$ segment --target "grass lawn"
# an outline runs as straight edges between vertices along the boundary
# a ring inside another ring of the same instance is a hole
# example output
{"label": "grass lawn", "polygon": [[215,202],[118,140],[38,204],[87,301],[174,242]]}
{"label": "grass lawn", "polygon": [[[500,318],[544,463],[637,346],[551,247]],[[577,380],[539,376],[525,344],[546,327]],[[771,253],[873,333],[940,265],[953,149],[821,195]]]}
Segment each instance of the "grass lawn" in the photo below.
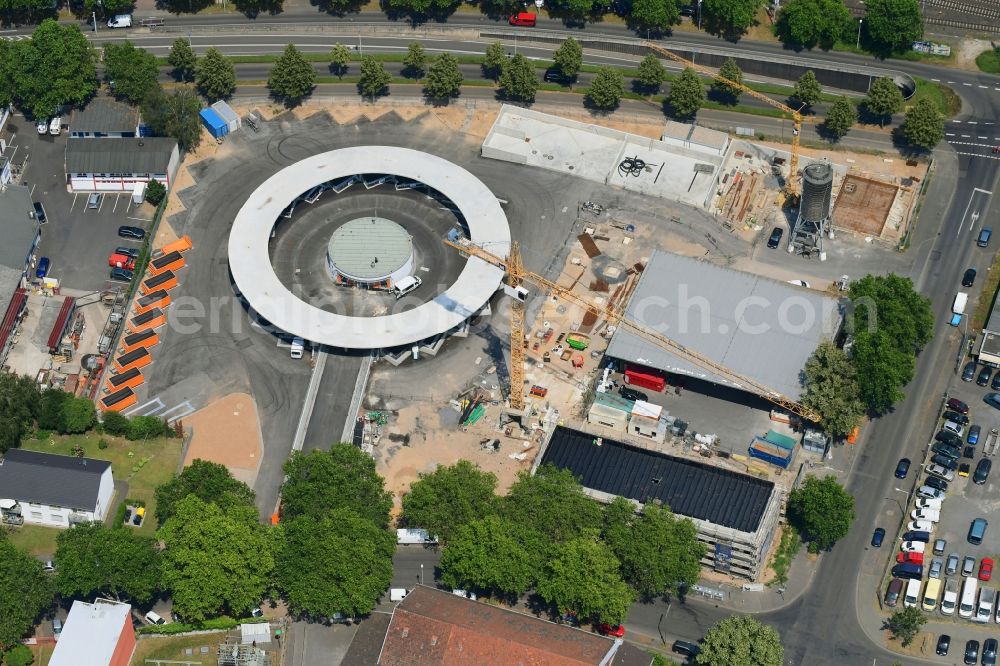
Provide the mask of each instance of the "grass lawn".
{"label": "grass lawn", "polygon": [[[138,529],[140,533],[151,536],[157,527],[152,517],[155,506],[154,495],[155,487],[165,482],[177,470],[183,446],[182,439],[164,439],[130,442],[122,438],[91,434],[87,435],[60,436],[54,435],[46,440],[26,439],[20,447],[24,449],[72,456],[71,450],[76,446],[82,447],[86,457],[111,462],[114,480],[126,480],[129,485],[128,495],[130,499],[142,500],[146,503],[148,520]],[[100,449],[98,443],[102,438],[108,442],[108,448]],[[117,509],[117,503],[126,498],[118,497],[111,511]],[[57,533],[56,529],[35,528]]]}
{"label": "grass lawn", "polygon": [[957,115],[961,109],[961,98],[948,86],[924,79],[916,78],[916,92],[907,102],[907,106],[912,106],[922,99],[928,99],[933,102],[940,112],[947,118]]}
{"label": "grass lawn", "polygon": [[54,553],[56,548],[56,537],[62,530],[35,525],[23,525],[19,527],[8,527],[8,535],[11,542],[17,547],[36,557],[45,556],[51,557]]}
{"label": "grass lawn", "polygon": [[[131,663],[135,665],[143,665],[147,659],[180,660],[185,662],[202,664],[214,666],[217,662],[216,655],[216,647],[225,637],[225,632],[209,633],[190,636],[165,636],[145,635],[138,638],[136,650]],[[199,648],[203,646],[207,646],[211,649],[207,655],[200,654]],[[189,655],[184,654],[184,648],[193,648],[195,654]]]}
{"label": "grass lawn", "polygon": [[974,315],[969,323],[969,328],[976,331],[983,327],[991,309],[994,295],[1000,282],[1000,254],[996,254],[988,272],[978,268],[977,280],[986,280],[982,287]]}
{"label": "grass lawn", "polygon": [[976,59],[977,66],[982,72],[994,74],[1000,73],[1000,59],[996,50],[990,49],[979,54]]}

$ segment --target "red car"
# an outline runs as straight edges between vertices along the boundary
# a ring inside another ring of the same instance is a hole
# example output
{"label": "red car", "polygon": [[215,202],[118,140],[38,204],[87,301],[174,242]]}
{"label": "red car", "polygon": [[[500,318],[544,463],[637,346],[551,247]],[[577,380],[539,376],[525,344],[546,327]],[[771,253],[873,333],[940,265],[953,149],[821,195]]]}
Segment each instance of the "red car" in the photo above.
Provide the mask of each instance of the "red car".
{"label": "red car", "polygon": [[991,578],[994,561],[992,558],[983,558],[981,562],[978,577],[980,581],[989,581]]}
{"label": "red car", "polygon": [[964,415],[968,415],[969,411],[968,405],[964,402],[956,398],[950,398],[947,402],[948,409],[953,410],[959,413]]}
{"label": "red car", "polygon": [[921,565],[923,564],[923,553],[915,552],[901,552],[897,554],[897,563],[909,563]]}
{"label": "red car", "polygon": [[134,270],[135,264],[135,258],[130,256],[118,253],[112,253],[109,257],[108,263],[111,268],[122,268],[128,270]]}
{"label": "red car", "polygon": [[601,623],[598,627],[598,632],[603,635],[612,637],[621,638],[625,635],[625,630],[623,625],[611,625],[608,623]]}

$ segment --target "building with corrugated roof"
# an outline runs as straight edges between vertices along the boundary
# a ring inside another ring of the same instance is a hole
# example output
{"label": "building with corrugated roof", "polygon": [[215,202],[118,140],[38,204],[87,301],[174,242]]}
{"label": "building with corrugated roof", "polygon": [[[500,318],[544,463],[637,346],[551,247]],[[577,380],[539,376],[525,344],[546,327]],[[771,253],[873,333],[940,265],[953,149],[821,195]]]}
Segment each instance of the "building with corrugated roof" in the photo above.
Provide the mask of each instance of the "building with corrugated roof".
{"label": "building with corrugated roof", "polygon": [[140,114],[137,108],[110,97],[95,97],[89,101],[84,108],[74,110],[69,123],[70,138],[133,138],[139,135]]}
{"label": "building with corrugated roof", "polygon": [[169,188],[179,164],[179,149],[176,140],[169,138],[142,137],[138,138],[99,138],[70,140],[66,142],[65,159],[65,168],[67,183],[73,192],[132,192],[136,185],[155,180]]}

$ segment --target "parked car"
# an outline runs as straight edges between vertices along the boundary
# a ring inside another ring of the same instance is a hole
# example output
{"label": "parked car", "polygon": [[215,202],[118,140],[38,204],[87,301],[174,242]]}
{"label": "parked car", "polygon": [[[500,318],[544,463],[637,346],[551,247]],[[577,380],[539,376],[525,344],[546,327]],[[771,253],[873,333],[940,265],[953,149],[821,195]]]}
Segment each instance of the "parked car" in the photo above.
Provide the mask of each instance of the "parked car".
{"label": "parked car", "polygon": [[139,254],[139,249],[132,247],[126,247],[120,246],[115,248],[114,254],[118,254],[127,256],[133,258],[137,258]]}
{"label": "parked car", "polygon": [[943,561],[939,558],[934,558],[931,562],[928,572],[928,577],[933,578],[940,579],[942,576],[943,565]]}
{"label": "parked car", "polygon": [[36,277],[40,279],[45,278],[49,271],[51,263],[49,257],[41,257],[38,262],[36,269]]}
{"label": "parked car", "polygon": [[768,239],[767,243],[767,247],[773,249],[778,248],[783,235],[783,228],[779,227],[775,227],[772,231]]}
{"label": "parked car", "polygon": [[132,27],[132,15],[122,14],[124,15],[117,15],[109,19],[106,24],[108,28],[128,28]]}
{"label": "parked car", "polygon": [[942,500],[934,499],[919,498],[915,500],[915,507],[919,509],[932,509],[939,512],[943,503]]}
{"label": "parked car", "polygon": [[943,499],[946,495],[943,491],[924,485],[923,485],[918,488],[917,493],[918,497]]}
{"label": "parked car", "polygon": [[973,361],[969,361],[963,368],[962,376],[962,380],[967,382],[971,382],[975,379],[976,371],[976,363]]}
{"label": "parked car", "polygon": [[934,541],[933,552],[934,555],[943,555],[946,548],[947,543],[946,539],[939,538]]}
{"label": "parked car", "polygon": [[950,553],[947,558],[946,563],[946,570],[945,568],[946,575],[953,575],[957,573],[960,560],[960,557],[958,553]]}
{"label": "parked car", "polygon": [[903,552],[911,552],[924,553],[926,547],[926,543],[921,541],[903,541],[900,547]]}
{"label": "parked car", "polygon": [[130,238],[138,240],[143,240],[145,237],[145,231],[139,227],[124,225],[118,228],[118,236],[125,238]]}
{"label": "parked car", "polygon": [[48,133],[53,136],[57,136],[61,134],[62,122],[61,117],[57,116],[51,119],[48,129]]}
{"label": "parked car", "polygon": [[945,443],[957,448],[962,445],[962,438],[952,431],[943,429],[936,434],[935,437],[936,441]]}
{"label": "parked car", "polygon": [[571,83],[574,77],[567,76],[558,68],[554,67],[549,69],[544,73],[543,78],[544,82],[551,82],[563,85]]}
{"label": "parked car", "polygon": [[112,268],[110,272],[110,278],[112,281],[125,282],[131,282],[134,274],[132,270],[121,268]]}
{"label": "parked car", "polygon": [[1000,390],[1000,370],[996,373],[995,373],[991,382],[990,388],[995,391]]}
{"label": "parked car", "polygon": [[942,418],[946,421],[952,421],[961,425],[967,425],[971,419],[966,415],[952,410],[948,410],[943,413]]}
{"label": "parked car", "polygon": [[984,402],[993,407],[1000,410],[1000,393],[987,393],[984,397]]}
{"label": "parked car", "polygon": [[982,386],[986,386],[989,384],[991,376],[991,370],[989,366],[984,366],[980,371],[977,377],[976,381],[977,385]]}
{"label": "parked car", "polygon": [[623,637],[625,634],[625,629],[623,625],[617,624],[613,625],[604,621],[603,623],[599,624],[597,628],[598,633],[607,636],[619,638]]}
{"label": "parked car", "polygon": [[981,661],[982,666],[996,666],[998,643],[997,639],[992,638],[984,640]]}
{"label": "parked car", "polygon": [[958,461],[955,459],[943,454],[935,453],[931,458],[931,463],[953,471],[957,470],[958,466]]}
{"label": "parked car", "polygon": [[908,471],[911,465],[911,460],[907,458],[903,458],[898,461],[894,474],[895,478],[901,479],[905,479],[908,473]]}
{"label": "parked car", "polygon": [[951,639],[949,635],[944,634],[939,637],[937,642],[936,649],[936,654],[939,656],[945,656],[949,653]]}
{"label": "parked car", "polygon": [[46,118],[44,119],[38,119],[36,126],[36,130],[39,135],[43,135],[47,134],[48,130],[48,119]]}
{"label": "parked car", "polygon": [[944,492],[948,491],[948,482],[941,478],[934,476],[927,476],[924,480],[924,484],[933,488],[935,488]]}
{"label": "parked car", "polygon": [[988,521],[984,518],[977,518],[972,521],[967,537],[968,541],[974,545],[978,545],[982,543],[984,537],[988,526]]}
{"label": "parked car", "polygon": [[896,562],[901,564],[905,564],[907,563],[921,565],[924,563],[924,553],[916,552],[901,552],[897,554]]}
{"label": "parked car", "polygon": [[[977,444],[981,433],[981,426],[975,424],[969,427],[969,431],[967,435],[967,443],[971,445]],[[996,383],[998,377],[1000,377],[1000,371],[994,378],[994,383]]]}
{"label": "parked car", "polygon": [[877,548],[881,547],[885,536],[885,529],[880,527],[875,529],[871,541],[871,545]]}
{"label": "parked car", "polygon": [[970,475],[970,465],[967,463],[962,463],[959,467],[958,473],[959,477],[966,478]]}
{"label": "parked car", "polygon": [[977,640],[971,639],[967,641],[964,656],[964,663],[971,666],[976,664],[978,660],[979,650],[979,643]]}
{"label": "parked car", "polygon": [[958,600],[958,581],[953,579],[945,582],[945,586],[941,601],[941,613],[946,616],[953,615],[956,609]]}
{"label": "parked car", "polygon": [[971,576],[975,569],[976,565],[976,558],[971,556],[966,556],[963,558],[962,569],[962,575],[968,577],[966,576]]}
{"label": "parked car", "polygon": [[917,521],[932,523],[938,522],[940,519],[940,513],[938,509],[913,509],[910,514],[911,518]]}
{"label": "parked car", "polygon": [[627,386],[621,386],[619,389],[619,394],[627,400],[638,401],[648,401],[649,397],[646,393]]}
{"label": "parked car", "polygon": [[44,209],[43,205],[39,202],[33,202],[33,206],[35,218],[39,224],[47,224],[47,216]]}
{"label": "parked car", "polygon": [[957,437],[962,438],[965,431],[963,426],[959,424],[952,421],[945,421],[941,430],[954,433]]}
{"label": "parked car", "polygon": [[893,578],[888,585],[884,598],[885,604],[890,607],[895,607],[905,586],[905,581],[899,578]]}
{"label": "parked car", "polygon": [[99,209],[101,205],[103,198],[103,194],[98,192],[93,192],[88,196],[87,207],[89,209]]}
{"label": "parked car", "polygon": [[925,543],[930,543],[930,532],[926,530],[910,530],[903,533],[901,539],[905,541],[917,541]]}
{"label": "parked car", "polygon": [[946,404],[947,408],[963,414],[969,414],[969,406],[964,402],[956,398],[949,398]]}
{"label": "parked car", "polygon": [[992,464],[991,460],[987,458],[982,458],[977,465],[973,477],[973,482],[979,485],[984,485],[988,479]]}
{"label": "parked car", "polygon": [[986,557],[981,560],[978,576],[979,580],[984,581],[989,581],[991,578],[992,572],[994,565],[994,559]]}
{"label": "parked car", "polygon": [[916,520],[908,522],[907,529],[911,531],[926,531],[928,532],[934,529],[934,523],[926,520]]}
{"label": "parked car", "polygon": [[[963,458],[974,459],[975,457],[975,448],[972,446],[967,446],[963,448],[962,456]],[[968,474],[964,475],[968,477]]]}
{"label": "parked car", "polygon": [[54,572],[55,568],[54,564],[52,560],[46,560],[43,565],[43,571],[50,573]]}
{"label": "parked car", "polygon": [[964,272],[961,284],[964,287],[972,287],[974,284],[976,278],[977,272],[975,268],[969,268]]}
{"label": "parked car", "polygon": [[954,472],[942,466],[932,464],[926,466],[925,470],[927,473],[949,482],[954,480]]}
{"label": "parked car", "polygon": [[991,235],[991,228],[986,227],[981,230],[979,235],[977,239],[977,246],[985,248],[988,247],[990,241]]}

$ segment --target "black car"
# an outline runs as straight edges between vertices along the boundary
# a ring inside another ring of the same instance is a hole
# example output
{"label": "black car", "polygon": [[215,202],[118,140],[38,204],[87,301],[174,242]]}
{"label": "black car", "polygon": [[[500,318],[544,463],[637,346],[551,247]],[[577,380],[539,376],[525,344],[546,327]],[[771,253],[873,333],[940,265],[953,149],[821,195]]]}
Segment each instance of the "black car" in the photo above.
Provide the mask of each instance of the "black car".
{"label": "black car", "polygon": [[984,402],[993,407],[1000,410],[1000,393],[989,393],[984,396]]}
{"label": "black car", "polygon": [[979,643],[976,639],[967,641],[964,656],[964,663],[968,665],[975,665],[978,659],[979,647]]}
{"label": "black car", "polygon": [[962,438],[955,433],[948,430],[940,430],[935,436],[935,440],[941,442],[946,443],[956,448],[960,448],[962,444]]}
{"label": "black car", "polygon": [[950,648],[950,643],[951,637],[946,634],[942,634],[939,638],[937,642],[936,650],[936,654],[940,656],[946,656]]}
{"label": "black car", "polygon": [[984,641],[983,646],[982,658],[981,662],[982,666],[996,666],[997,651],[998,643],[996,639],[990,638]]}
{"label": "black car", "polygon": [[962,376],[962,380],[967,382],[971,382],[975,379],[976,369],[976,363],[973,361],[969,361],[963,368]]}
{"label": "black car", "polygon": [[976,381],[977,385],[982,386],[986,386],[989,384],[991,376],[991,370],[989,366],[984,366],[980,371],[977,377]]}
{"label": "black car", "polygon": [[112,268],[110,272],[110,280],[122,282],[131,282],[133,278],[133,271],[122,268]]}
{"label": "black car", "polygon": [[44,208],[40,202],[33,202],[33,206],[35,217],[39,224],[45,224],[47,221],[47,217]]}
{"label": "black car", "polygon": [[1000,370],[994,376],[991,382],[990,389],[996,391],[1000,391]]}
{"label": "black car", "polygon": [[949,410],[944,412],[943,417],[944,421],[952,421],[960,425],[964,425],[968,424],[970,420],[968,416],[954,411]]}
{"label": "black car", "polygon": [[960,448],[944,442],[936,442],[930,449],[935,453],[940,454],[956,460],[961,457],[962,452]]}
{"label": "black car", "polygon": [[963,458],[974,459],[975,457],[975,448],[972,446],[967,446],[963,449],[962,456]]}
{"label": "black car", "polygon": [[121,254],[133,258],[137,258],[139,254],[139,248],[119,247],[115,247],[115,254]]}
{"label": "black car", "polygon": [[932,476],[928,476],[924,481],[924,485],[946,492],[948,489],[948,482],[938,477]]}
{"label": "black car", "polygon": [[977,272],[975,268],[968,268],[963,275],[962,281],[961,283],[963,287],[972,287],[975,281],[976,276]]}
{"label": "black car", "polygon": [[899,459],[899,461],[895,470],[894,476],[899,479],[905,479],[908,473],[911,463],[910,459],[906,458]]}
{"label": "black car", "polygon": [[772,249],[776,249],[779,245],[783,235],[783,229],[780,227],[775,227],[772,231],[768,239],[767,243],[767,247]]}
{"label": "black car", "polygon": [[937,453],[931,457],[931,463],[938,465],[952,471],[956,470],[958,466],[957,460],[946,455]]}
{"label": "black car", "polygon": [[984,485],[986,482],[990,473],[992,464],[991,460],[987,458],[982,458],[976,466],[973,476],[973,482],[979,485]]}
{"label": "black car", "polygon": [[873,547],[880,548],[884,540],[885,534],[885,529],[880,527],[875,529],[871,540],[871,544]]}
{"label": "black car", "polygon": [[553,68],[546,70],[542,78],[546,82],[559,83],[557,84],[566,85],[572,82],[573,78],[564,74],[559,68]]}
{"label": "black car", "polygon": [[643,392],[637,390],[626,386],[619,387],[619,394],[627,400],[638,401],[649,401],[648,395]]}
{"label": "black car", "polygon": [[139,227],[124,225],[118,228],[118,236],[124,238],[130,238],[138,240],[141,240],[145,238],[145,231]]}
{"label": "black car", "polygon": [[904,533],[901,538],[904,541],[912,541],[925,543],[929,543],[931,537],[929,532],[918,530],[912,530]]}

